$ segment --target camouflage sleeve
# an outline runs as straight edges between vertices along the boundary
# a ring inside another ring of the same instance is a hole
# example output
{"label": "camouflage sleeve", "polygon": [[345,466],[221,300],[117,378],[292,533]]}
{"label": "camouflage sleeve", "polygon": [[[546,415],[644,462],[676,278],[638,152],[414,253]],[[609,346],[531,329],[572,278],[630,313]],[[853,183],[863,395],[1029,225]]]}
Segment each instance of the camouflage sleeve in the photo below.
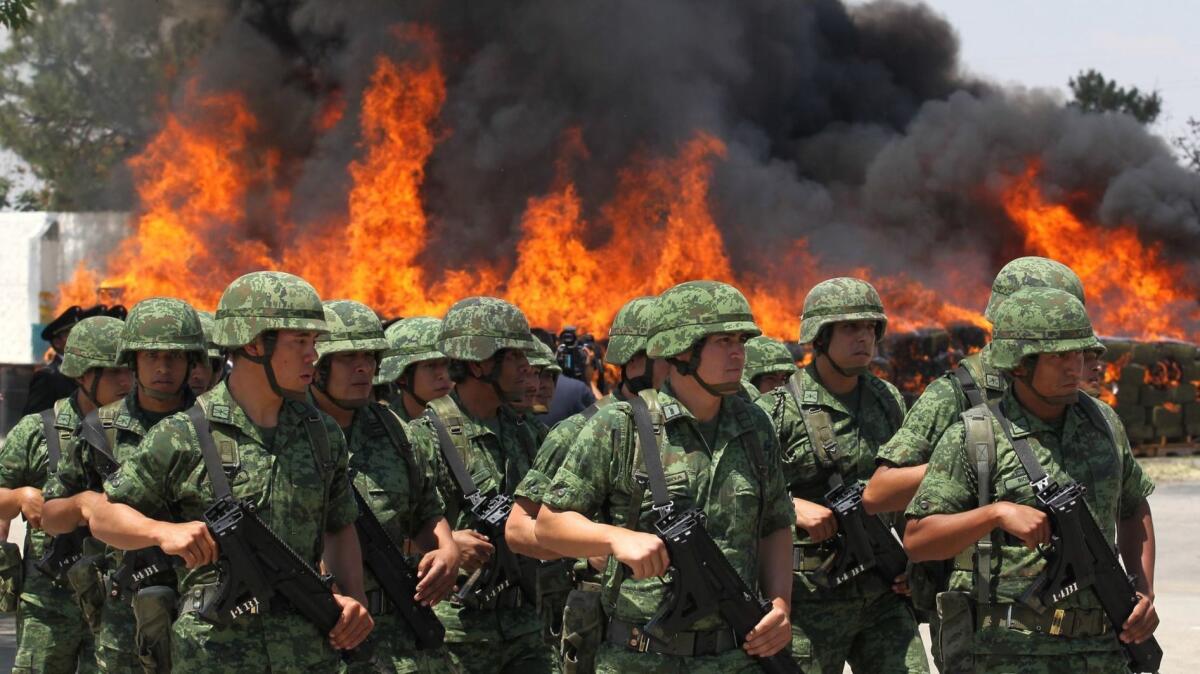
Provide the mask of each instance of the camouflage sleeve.
{"label": "camouflage sleeve", "polygon": [[88,446],[81,440],[73,443],[69,450],[61,457],[56,471],[48,475],[43,495],[46,500],[73,496],[87,489],[86,469],[83,463],[82,452],[87,451]]}
{"label": "camouflage sleeve", "polygon": [[326,431],[330,441],[330,450],[334,463],[334,471],[330,482],[326,521],[326,531],[331,533],[336,532],[352,524],[358,515],[358,506],[353,496],[348,467],[349,454],[345,438],[341,430],[333,419],[325,415]]}
{"label": "camouflage sleeve", "polygon": [[536,503],[540,503],[551,480],[561,465],[572,442],[586,421],[583,416],[578,414],[567,418],[555,426],[549,433],[539,449],[532,466],[518,486],[515,495],[526,498]]}
{"label": "camouflage sleeve", "polygon": [[899,431],[881,447],[876,459],[877,463],[885,463],[900,467],[923,465],[928,462],[932,453],[942,436],[959,418],[961,407],[958,399],[959,393],[948,377],[939,377],[928,386],[905,416],[903,424]]}
{"label": "camouflage sleeve", "polygon": [[761,535],[764,537],[780,529],[790,529],[795,523],[794,507],[784,477],[780,444],[766,413],[759,409],[752,409],[751,414],[757,422],[756,432],[760,436],[766,462],[766,483],[764,487],[762,520],[760,524]]}
{"label": "camouflage sleeve", "polygon": [[37,445],[44,445],[41,419],[37,414],[24,416],[8,434],[0,451],[0,488],[14,489],[26,486],[35,486],[31,457],[37,450]]}
{"label": "camouflage sleeve", "polygon": [[926,474],[905,513],[907,517],[920,518],[928,515],[960,513],[971,509],[977,505],[974,470],[966,454],[965,427],[960,421],[944,433],[930,457]]}
{"label": "camouflage sleeve", "polygon": [[1130,443],[1123,424],[1114,410],[1102,401],[1098,406],[1108,421],[1113,431],[1119,453],[1122,473],[1118,520],[1123,520],[1133,515],[1155,489],[1153,482],[1133,455]]}
{"label": "camouflage sleeve", "polygon": [[120,467],[105,480],[104,491],[111,502],[125,504],[148,516],[154,513],[175,512],[170,506],[178,500],[178,488],[185,478],[202,460],[195,434],[190,422],[184,414],[180,413],[160,421],[143,438],[134,454],[121,463]]}
{"label": "camouflage sleeve", "polygon": [[[610,494],[621,471],[622,458],[632,455],[631,424],[628,404],[616,403],[601,409],[578,434],[567,450],[561,465],[552,477],[543,497],[543,504],[562,510],[571,510],[590,516],[600,510]],[[619,447],[614,446],[614,436],[620,436]]]}
{"label": "camouflage sleeve", "polygon": [[435,466],[439,463],[436,442],[431,428],[425,423],[409,423],[406,429],[419,470],[421,484],[413,486],[418,490],[415,500],[416,508],[414,520],[415,526],[419,528],[432,519],[442,517],[446,511],[445,504],[437,488],[437,477]]}

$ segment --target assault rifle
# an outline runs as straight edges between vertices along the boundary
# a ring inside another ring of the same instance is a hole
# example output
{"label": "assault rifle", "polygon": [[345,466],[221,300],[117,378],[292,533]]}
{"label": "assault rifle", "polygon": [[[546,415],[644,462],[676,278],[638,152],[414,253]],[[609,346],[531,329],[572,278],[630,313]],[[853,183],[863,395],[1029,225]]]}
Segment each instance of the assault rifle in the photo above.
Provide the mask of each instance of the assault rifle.
{"label": "assault rifle", "polygon": [[903,547],[890,530],[878,517],[869,514],[863,509],[862,498],[864,485],[856,483],[836,486],[826,494],[825,499],[837,519],[836,551],[832,560],[832,569],[813,575],[813,582],[827,588],[835,588],[868,570],[875,570],[890,587],[895,582],[895,578],[906,571],[908,559]]}
{"label": "assault rifle", "polygon": [[150,578],[183,565],[183,558],[168,555],[157,546],[148,548],[126,552],[119,566],[110,576],[108,590],[114,597],[123,596],[131,596],[141,589]]}
{"label": "assault rifle", "polygon": [[536,582],[538,561],[515,553],[507,544],[504,533],[505,525],[515,500],[510,496],[502,493],[489,497],[479,496],[470,509],[474,518],[474,529],[488,538],[494,548],[491,561],[473,573],[461,586],[455,599],[464,606],[473,607],[486,606],[504,591],[512,587],[518,587],[529,602],[536,602]]}
{"label": "assault rifle", "polygon": [[354,487],[353,492],[359,508],[359,515],[355,523],[364,563],[377,580],[386,596],[415,634],[417,648],[422,650],[440,647],[444,640],[445,629],[431,609],[414,601],[418,579],[405,561],[400,547],[392,540],[358,490]]}
{"label": "assault rifle", "polygon": [[66,581],[66,575],[71,566],[83,557],[83,542],[92,535],[88,526],[81,526],[68,533],[52,537],[45,547],[42,555],[34,565],[36,569],[56,582],[62,583]]}

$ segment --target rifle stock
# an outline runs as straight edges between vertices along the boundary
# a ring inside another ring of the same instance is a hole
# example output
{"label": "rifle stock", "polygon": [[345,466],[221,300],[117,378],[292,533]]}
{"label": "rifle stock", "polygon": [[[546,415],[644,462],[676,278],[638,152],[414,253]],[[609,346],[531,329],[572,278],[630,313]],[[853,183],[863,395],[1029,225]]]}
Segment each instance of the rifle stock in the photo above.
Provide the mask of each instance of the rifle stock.
{"label": "rifle stock", "polygon": [[52,537],[45,547],[42,555],[34,564],[35,568],[55,582],[65,582],[66,574],[70,567],[83,557],[83,542],[91,535],[89,527],[81,526],[68,533]]}
{"label": "rifle stock", "polygon": [[894,583],[894,579],[906,571],[908,559],[903,547],[890,530],[878,517],[867,513],[861,504],[864,485],[856,483],[835,488],[826,493],[825,500],[834,513],[838,523],[837,546],[832,568],[828,572],[813,574],[814,582],[828,588],[836,587],[869,570],[874,570],[889,586]]}

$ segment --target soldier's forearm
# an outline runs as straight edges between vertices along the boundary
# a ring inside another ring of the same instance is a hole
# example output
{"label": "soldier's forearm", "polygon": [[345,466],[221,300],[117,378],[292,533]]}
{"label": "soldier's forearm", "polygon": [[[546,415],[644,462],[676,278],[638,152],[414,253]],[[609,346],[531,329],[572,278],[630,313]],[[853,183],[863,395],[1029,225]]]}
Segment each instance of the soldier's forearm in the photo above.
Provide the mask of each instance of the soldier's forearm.
{"label": "soldier's forearm", "polygon": [[605,557],[612,553],[612,540],[614,531],[619,534],[627,531],[610,525],[595,523],[576,511],[559,510],[543,504],[535,523],[535,535],[540,545],[565,557],[581,558],[586,557]]}
{"label": "soldier's forearm", "polygon": [[149,518],[130,506],[105,500],[93,512],[89,521],[92,536],[116,548],[124,550],[136,550],[160,545],[159,533],[167,523]]}
{"label": "soldier's forearm", "polygon": [[535,516],[539,513],[540,509],[539,505],[524,497],[517,497],[506,523],[505,528],[505,537],[511,549],[516,553],[541,560],[552,560],[559,559],[560,555],[542,545],[539,545],[535,530],[536,524]]}
{"label": "soldier's forearm", "polygon": [[91,517],[101,503],[106,501],[104,495],[98,492],[84,491],[69,497],[57,498],[46,501],[44,505],[42,522],[44,530],[51,535],[58,535],[68,533],[81,526],[88,525]]}
{"label": "soldier's forearm", "polygon": [[913,562],[919,562],[950,559],[989,532],[997,526],[996,504],[994,503],[961,513],[932,515],[908,520],[903,541],[906,552]]}
{"label": "soldier's forearm", "polygon": [[323,561],[335,578],[343,595],[352,597],[365,606],[366,600],[363,582],[361,549],[354,525],[350,524],[335,532],[325,534]]}
{"label": "soldier's forearm", "polygon": [[781,599],[790,608],[793,576],[792,567],[792,534],[790,528],[782,528],[761,539],[759,543],[759,582],[764,595],[769,600]]}
{"label": "soldier's forearm", "polygon": [[880,465],[866,485],[863,495],[863,505],[867,513],[871,515],[888,512],[901,512],[908,506],[916,492],[926,472],[927,463],[919,466],[903,467]]}
{"label": "soldier's forearm", "polygon": [[25,487],[13,489],[7,488],[0,488],[0,518],[11,520],[21,513],[21,504],[22,498],[21,491]]}
{"label": "soldier's forearm", "polygon": [[1135,588],[1139,591],[1153,596],[1154,586],[1154,572],[1156,556],[1156,541],[1151,511],[1148,502],[1144,502],[1132,516],[1118,523],[1117,532],[1119,552],[1127,572],[1135,576]]}
{"label": "soldier's forearm", "polygon": [[424,553],[439,549],[449,549],[453,546],[454,552],[458,553],[457,545],[454,541],[452,531],[445,517],[438,517],[428,521],[418,534],[412,538],[417,548]]}

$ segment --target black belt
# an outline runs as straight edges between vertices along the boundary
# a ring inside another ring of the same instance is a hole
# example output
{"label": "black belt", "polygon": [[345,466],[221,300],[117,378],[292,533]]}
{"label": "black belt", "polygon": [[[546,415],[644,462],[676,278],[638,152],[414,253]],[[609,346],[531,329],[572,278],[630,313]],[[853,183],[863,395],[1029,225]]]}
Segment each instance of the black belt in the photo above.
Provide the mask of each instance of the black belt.
{"label": "black belt", "polygon": [[700,631],[680,632],[668,641],[662,641],[645,633],[641,626],[610,618],[606,631],[606,641],[636,652],[651,652],[665,655],[686,657],[715,655],[739,648],[739,642],[732,630],[728,627],[709,631]]}
{"label": "black belt", "polygon": [[1022,604],[985,604],[977,606],[977,627],[981,629],[996,627],[1029,631],[1065,638],[1084,638],[1101,636],[1110,633],[1111,627],[1108,618],[1101,609],[1049,609],[1040,614]]}

